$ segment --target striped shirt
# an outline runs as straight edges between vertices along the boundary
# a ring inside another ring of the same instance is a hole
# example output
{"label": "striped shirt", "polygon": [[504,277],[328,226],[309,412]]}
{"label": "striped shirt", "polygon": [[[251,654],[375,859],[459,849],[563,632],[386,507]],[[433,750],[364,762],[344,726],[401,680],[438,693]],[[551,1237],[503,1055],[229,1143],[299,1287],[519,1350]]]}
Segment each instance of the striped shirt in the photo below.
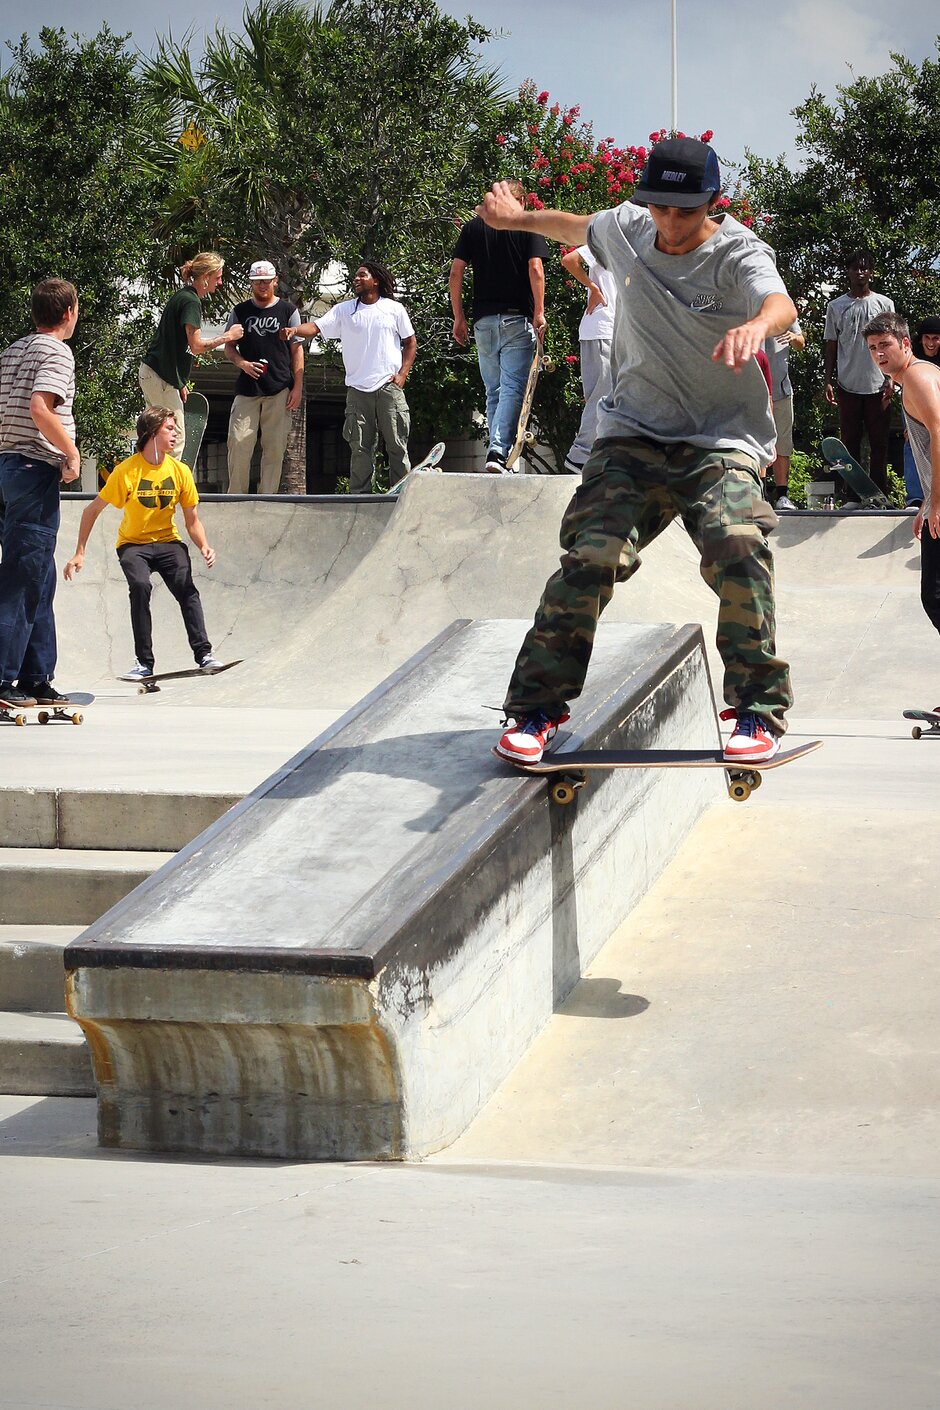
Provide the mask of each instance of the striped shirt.
{"label": "striped shirt", "polygon": [[14,343],[0,355],[0,452],[15,453],[60,466],[66,459],[39,431],[30,412],[30,401],[35,392],[51,393],[55,399],[55,411],[67,435],[75,441],[75,426],[72,408],[75,391],[74,357],[71,350],[63,341],[45,333],[32,333]]}

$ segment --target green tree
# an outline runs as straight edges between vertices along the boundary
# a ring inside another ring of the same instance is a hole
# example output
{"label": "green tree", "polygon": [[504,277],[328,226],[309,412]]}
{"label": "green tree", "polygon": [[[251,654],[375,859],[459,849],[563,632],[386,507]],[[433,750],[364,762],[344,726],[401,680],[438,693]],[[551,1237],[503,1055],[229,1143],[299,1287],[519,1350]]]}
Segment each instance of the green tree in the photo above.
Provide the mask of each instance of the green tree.
{"label": "green tree", "polygon": [[756,207],[765,213],[764,235],[776,250],[780,270],[800,309],[807,340],[806,351],[792,359],[798,434],[803,442],[816,443],[825,421],[835,423],[835,413],[822,402],[822,337],[826,302],[845,288],[845,258],[856,248],[870,248],[876,256],[876,287],[891,296],[899,312],[915,323],[928,313],[940,312],[940,122],[940,62],[927,58],[919,65],[893,54],[891,69],[875,78],[862,77],[838,88],[836,102],[829,102],[815,88],[795,112],[801,128],[796,142],[807,155],[801,169],[792,168],[782,156],[772,160],[748,154],[745,185]]}
{"label": "green tree", "polygon": [[69,278],[80,292],[80,321],[72,344],[77,366],[76,418],[81,449],[108,464],[127,452],[128,432],[141,403],[135,372],[153,320],[140,281],[149,257],[156,190],[136,160],[144,136],[139,84],[126,40],[104,26],[94,38],[68,37],[63,29],[42,28],[36,49],[24,38],[10,49],[11,61],[0,79],[0,126],[4,135],[5,174],[0,187],[0,278],[5,294],[0,309],[0,339],[4,346],[30,330],[29,291],[43,277]]}

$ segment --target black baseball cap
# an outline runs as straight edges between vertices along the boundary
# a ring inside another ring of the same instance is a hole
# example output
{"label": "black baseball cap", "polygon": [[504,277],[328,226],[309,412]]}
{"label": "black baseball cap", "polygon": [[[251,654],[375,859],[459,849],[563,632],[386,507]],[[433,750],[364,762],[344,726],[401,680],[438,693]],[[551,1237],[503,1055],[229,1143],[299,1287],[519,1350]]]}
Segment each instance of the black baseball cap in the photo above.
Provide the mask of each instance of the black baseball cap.
{"label": "black baseball cap", "polygon": [[650,151],[640,180],[634,191],[633,202],[646,205],[652,204],[683,208],[695,208],[711,200],[722,189],[718,160],[714,151],[708,144],[692,138],[674,138],[659,142]]}

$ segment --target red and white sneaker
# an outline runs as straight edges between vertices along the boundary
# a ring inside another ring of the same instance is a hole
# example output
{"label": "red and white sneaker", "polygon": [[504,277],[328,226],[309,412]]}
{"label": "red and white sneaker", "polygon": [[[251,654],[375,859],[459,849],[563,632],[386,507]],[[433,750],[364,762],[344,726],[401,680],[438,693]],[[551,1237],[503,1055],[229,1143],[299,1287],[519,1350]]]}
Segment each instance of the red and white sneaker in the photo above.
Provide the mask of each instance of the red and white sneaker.
{"label": "red and white sneaker", "polygon": [[512,727],[504,733],[495,747],[497,753],[513,761],[532,764],[540,761],[546,746],[556,733],[558,728],[570,718],[568,711],[555,718],[543,711],[536,711],[516,719]]}
{"label": "red and white sneaker", "polygon": [[767,762],[780,750],[780,738],[766,723],[762,717],[752,712],[737,712],[730,710],[721,712],[721,719],[736,718],[735,728],[724,748],[724,759],[736,762]]}

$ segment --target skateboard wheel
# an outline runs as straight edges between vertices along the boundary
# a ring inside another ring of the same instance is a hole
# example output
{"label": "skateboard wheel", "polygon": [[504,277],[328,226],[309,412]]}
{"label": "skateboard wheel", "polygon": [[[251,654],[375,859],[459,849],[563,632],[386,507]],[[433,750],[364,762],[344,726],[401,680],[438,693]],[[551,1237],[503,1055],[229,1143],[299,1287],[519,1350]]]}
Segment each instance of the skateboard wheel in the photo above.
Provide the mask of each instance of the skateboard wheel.
{"label": "skateboard wheel", "polygon": [[911,731],[912,738],[915,740],[919,740],[922,736],[923,731],[920,726],[915,725]]}
{"label": "skateboard wheel", "polygon": [[22,714],[18,714],[13,717],[14,719],[14,723],[18,726],[25,726],[26,722],[26,716]]}
{"label": "skateboard wheel", "polygon": [[560,805],[568,805],[574,800],[575,794],[575,789],[569,782],[558,782],[552,785],[551,794],[553,801]]}
{"label": "skateboard wheel", "polygon": [[757,789],[762,785],[763,779],[762,772],[756,771],[751,774],[747,780],[752,791]]}
{"label": "skateboard wheel", "polygon": [[83,721],[83,715],[79,712],[74,712],[70,718],[73,725],[81,725]]}
{"label": "skateboard wheel", "polygon": [[750,796],[752,790],[750,785],[744,779],[737,779],[729,785],[728,792],[731,799],[738,802],[745,802]]}
{"label": "skateboard wheel", "polygon": [[49,712],[43,710],[38,713],[38,720],[41,725],[48,724],[50,717]]}

